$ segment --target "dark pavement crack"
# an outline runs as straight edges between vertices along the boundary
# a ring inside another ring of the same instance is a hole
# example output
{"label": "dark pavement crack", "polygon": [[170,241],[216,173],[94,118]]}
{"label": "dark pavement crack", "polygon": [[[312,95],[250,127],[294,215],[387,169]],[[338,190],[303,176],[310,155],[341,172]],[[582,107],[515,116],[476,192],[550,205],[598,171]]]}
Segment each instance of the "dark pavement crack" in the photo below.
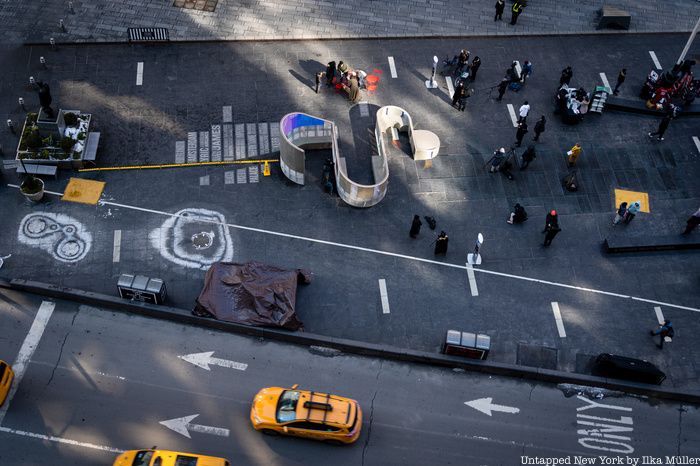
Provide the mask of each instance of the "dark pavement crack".
{"label": "dark pavement crack", "polygon": [[529,395],[529,401],[533,400],[532,399],[532,394],[534,391],[536,385],[532,383],[531,388]]}
{"label": "dark pavement crack", "polygon": [[[59,352],[58,357],[54,366],[51,372],[50,378],[48,380],[46,384],[48,386],[52,381],[54,377],[57,368],[59,364],[62,357],[63,350],[66,343],[67,339],[71,333],[70,329],[66,334],[61,345]],[[73,326],[76,318],[79,312],[79,307],[72,318],[71,323],[71,327]]]}
{"label": "dark pavement crack", "polygon": [[677,455],[681,455],[682,432],[682,421],[683,415],[687,410],[683,407],[682,403],[678,409],[679,413],[678,425],[677,448]]}
{"label": "dark pavement crack", "polygon": [[[376,396],[378,392],[378,388],[379,387],[375,386],[375,390],[371,402],[369,420],[369,424],[367,429],[367,433],[362,452],[362,459],[361,464],[364,466],[365,462],[365,457],[367,449],[369,444],[372,428],[373,418],[374,404]],[[383,367],[383,361],[384,360],[380,361],[380,366],[376,376],[376,380],[378,385],[378,380]]]}

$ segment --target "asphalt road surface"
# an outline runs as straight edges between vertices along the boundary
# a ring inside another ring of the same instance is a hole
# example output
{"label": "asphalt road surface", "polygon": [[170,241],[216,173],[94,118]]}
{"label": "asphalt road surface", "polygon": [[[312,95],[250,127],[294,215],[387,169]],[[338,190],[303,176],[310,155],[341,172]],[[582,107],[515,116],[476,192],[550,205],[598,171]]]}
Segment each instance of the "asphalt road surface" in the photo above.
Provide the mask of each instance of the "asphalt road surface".
{"label": "asphalt road surface", "polygon": [[[19,370],[15,394],[0,413],[0,465],[106,465],[122,450],[154,446],[226,457],[235,465],[514,465],[529,459],[556,458],[573,462],[578,458],[594,458],[601,465],[600,454],[629,463],[646,455],[663,459],[666,454],[700,457],[700,414],[697,407],[656,401],[593,390],[585,392],[572,388],[336,354],[295,346],[289,346],[143,318],[60,301],[53,303],[30,295],[0,291],[0,357],[12,363],[17,359],[27,362]],[[294,385],[340,394],[359,400],[365,415],[362,435],[356,444],[340,448],[302,439],[264,436],[251,428],[248,418],[251,399],[261,387]],[[213,351],[216,359],[207,370],[183,360],[180,356]],[[189,438],[159,423],[197,414],[189,423]]]}

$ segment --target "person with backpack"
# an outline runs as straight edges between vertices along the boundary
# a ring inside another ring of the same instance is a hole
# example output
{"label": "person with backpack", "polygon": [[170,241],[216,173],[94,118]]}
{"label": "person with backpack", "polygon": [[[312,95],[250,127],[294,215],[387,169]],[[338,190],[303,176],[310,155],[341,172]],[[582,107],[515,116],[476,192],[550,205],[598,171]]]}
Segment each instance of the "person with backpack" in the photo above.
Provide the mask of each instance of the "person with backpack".
{"label": "person with backpack", "polygon": [[618,208],[614,219],[612,223],[614,227],[616,225],[617,225],[622,222],[622,221],[625,217],[627,212],[627,207],[628,203],[626,202],[621,202],[620,206]]}
{"label": "person with backpack", "polygon": [[656,330],[651,330],[649,335],[653,336],[660,335],[660,341],[657,345],[658,349],[663,349],[663,345],[666,337],[668,337],[671,339],[674,337],[675,333],[671,320],[666,319],[663,324],[659,326]]}

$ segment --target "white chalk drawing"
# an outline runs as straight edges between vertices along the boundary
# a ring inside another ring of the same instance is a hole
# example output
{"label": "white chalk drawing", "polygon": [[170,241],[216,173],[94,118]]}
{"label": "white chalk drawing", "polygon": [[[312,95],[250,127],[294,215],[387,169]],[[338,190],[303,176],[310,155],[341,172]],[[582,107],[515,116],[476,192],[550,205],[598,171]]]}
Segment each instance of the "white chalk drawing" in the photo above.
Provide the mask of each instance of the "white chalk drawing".
{"label": "white chalk drawing", "polygon": [[61,262],[74,263],[83,259],[91,249],[92,241],[92,236],[79,221],[73,218],[62,214],[43,212],[39,212],[26,215],[21,222],[18,232],[18,239],[21,243],[44,250],[50,254],[53,258]]}
{"label": "white chalk drawing", "polygon": [[188,208],[179,211],[165,221],[162,226],[151,231],[149,236],[151,243],[161,254],[166,259],[183,267],[207,270],[212,263],[219,261],[233,261],[233,245],[224,216],[212,210]]}

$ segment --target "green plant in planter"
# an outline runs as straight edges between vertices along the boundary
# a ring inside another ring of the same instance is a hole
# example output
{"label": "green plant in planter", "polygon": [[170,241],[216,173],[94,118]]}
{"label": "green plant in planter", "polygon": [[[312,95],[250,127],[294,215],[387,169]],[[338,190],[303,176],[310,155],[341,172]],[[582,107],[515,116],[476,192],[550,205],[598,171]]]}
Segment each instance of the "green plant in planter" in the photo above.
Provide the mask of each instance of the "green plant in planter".
{"label": "green plant in planter", "polygon": [[68,152],[57,152],[52,155],[53,158],[57,160],[63,160],[67,159],[70,155],[70,151]]}
{"label": "green plant in planter", "polygon": [[32,126],[36,123],[38,116],[38,114],[33,112],[27,113],[26,122],[29,123],[31,124],[26,126]]}
{"label": "green plant in planter", "polygon": [[27,175],[20,185],[20,189],[22,193],[27,194],[35,194],[39,192],[43,189],[43,182],[36,177],[32,175]]}
{"label": "green plant in planter", "polygon": [[38,159],[49,159],[50,157],[50,153],[48,149],[42,149],[36,157]]}
{"label": "green plant in planter", "polygon": [[73,159],[76,160],[80,160],[82,155],[82,151],[76,151],[74,152],[73,153]]}
{"label": "green plant in planter", "polygon": [[77,125],[78,121],[78,117],[75,113],[69,112],[63,115],[65,125],[70,127],[74,127]]}
{"label": "green plant in planter", "polygon": [[39,133],[38,127],[34,126],[28,128],[29,130],[27,137],[25,138],[26,148],[37,150],[42,146],[42,139]]}
{"label": "green plant in planter", "polygon": [[77,139],[81,141],[86,139],[86,135],[85,132],[79,132],[77,136]]}
{"label": "green plant in planter", "polygon": [[42,139],[42,143],[44,147],[45,146],[53,147],[54,145],[53,135],[49,135],[48,137]]}
{"label": "green plant in planter", "polygon": [[60,142],[60,146],[63,151],[67,153],[70,153],[76,141],[70,137],[63,137]]}

